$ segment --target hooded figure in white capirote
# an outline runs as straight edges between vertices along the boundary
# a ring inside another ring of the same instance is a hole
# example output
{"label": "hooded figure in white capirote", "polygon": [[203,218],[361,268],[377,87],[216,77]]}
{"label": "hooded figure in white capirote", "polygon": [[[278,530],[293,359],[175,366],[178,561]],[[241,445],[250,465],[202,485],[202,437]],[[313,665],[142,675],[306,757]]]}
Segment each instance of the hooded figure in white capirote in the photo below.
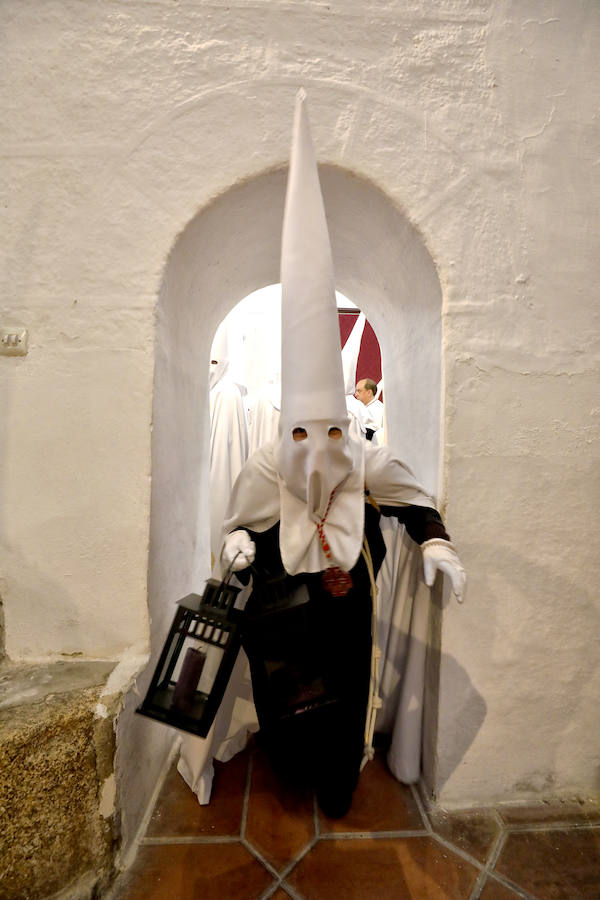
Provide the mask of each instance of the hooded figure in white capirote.
{"label": "hooded figure in white capirote", "polygon": [[246,463],[233,489],[225,524],[222,566],[231,566],[243,583],[253,582],[247,605],[244,644],[250,663],[254,696],[260,727],[259,738],[274,768],[288,779],[314,785],[321,809],[331,817],[342,817],[349,809],[362,763],[372,756],[372,732],[377,705],[377,648],[373,646],[375,578],[386,550],[378,523],[381,514],[398,518],[423,550],[425,580],[432,585],[437,569],[449,575],[458,598],[464,590],[465,574],[432,499],[422,489],[409,469],[386,447],[374,447],[350,433],[345,397],[331,251],[304,93],[298,92],[283,227],[281,258],[282,304],[282,395],[278,439],[258,449]]}
{"label": "hooded figure in white capirote", "polygon": [[232,487],[248,456],[248,429],[243,399],[244,388],[229,378],[230,353],[229,346],[228,323],[226,318],[220,325],[213,340],[209,370],[210,438],[210,481],[211,557],[216,560],[221,545],[223,522]]}
{"label": "hooded figure in white capirote", "polygon": [[[219,326],[212,343],[209,366],[210,440],[210,529],[211,569],[218,557],[222,541],[224,517],[233,485],[248,456],[248,431],[243,398],[246,389],[231,377],[230,321],[227,316]],[[248,732],[256,729],[256,720],[251,700],[240,698],[232,710],[228,710],[229,694],[221,707],[219,718],[211,730],[209,739],[205,740],[190,734],[184,734],[181,745],[178,771],[202,804],[209,802],[214,773],[212,761],[213,756],[224,762],[245,745]],[[230,687],[241,694],[244,684],[243,661],[240,657]],[[208,655],[217,665],[221,655],[211,649]],[[237,676],[238,684],[232,684]]]}

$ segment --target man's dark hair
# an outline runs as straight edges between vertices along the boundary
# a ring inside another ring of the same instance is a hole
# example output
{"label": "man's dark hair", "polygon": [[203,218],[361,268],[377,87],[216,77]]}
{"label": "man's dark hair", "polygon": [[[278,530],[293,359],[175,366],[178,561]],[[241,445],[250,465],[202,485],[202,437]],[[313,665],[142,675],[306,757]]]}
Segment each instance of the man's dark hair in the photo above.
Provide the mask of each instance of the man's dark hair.
{"label": "man's dark hair", "polygon": [[375,397],[377,390],[377,383],[373,379],[369,378],[364,378],[364,388],[371,391]]}

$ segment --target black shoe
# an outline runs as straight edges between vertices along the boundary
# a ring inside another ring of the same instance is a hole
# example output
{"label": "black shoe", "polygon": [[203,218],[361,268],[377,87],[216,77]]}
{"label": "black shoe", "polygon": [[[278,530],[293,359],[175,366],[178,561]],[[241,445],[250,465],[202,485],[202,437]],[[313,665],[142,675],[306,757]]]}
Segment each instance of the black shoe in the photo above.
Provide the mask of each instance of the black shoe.
{"label": "black shoe", "polygon": [[317,801],[320,808],[327,817],[333,819],[338,819],[344,817],[350,809],[352,801],[352,791],[339,789],[340,788],[323,787],[317,791]]}

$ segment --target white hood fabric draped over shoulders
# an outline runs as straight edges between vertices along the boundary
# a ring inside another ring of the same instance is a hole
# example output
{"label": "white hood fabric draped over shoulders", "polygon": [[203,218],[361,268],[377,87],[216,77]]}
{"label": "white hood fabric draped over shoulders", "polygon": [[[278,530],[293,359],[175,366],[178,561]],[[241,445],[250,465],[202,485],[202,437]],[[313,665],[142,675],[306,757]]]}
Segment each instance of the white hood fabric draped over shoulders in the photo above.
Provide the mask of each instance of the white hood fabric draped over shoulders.
{"label": "white hood fabric draped over shoulders", "polygon": [[[309,521],[306,506],[286,489],[277,472],[276,455],[277,441],[260,448],[252,455],[235,483],[225,521],[225,532],[244,528],[261,533],[282,521],[281,511],[285,504],[293,505],[294,513],[288,519],[291,523],[282,557],[285,569],[289,574],[320,571],[327,565],[313,524]],[[375,447],[359,441],[352,441],[352,448],[355,455],[355,468],[335,499],[324,527],[336,563],[348,571],[355,564],[357,556],[348,557],[347,549],[353,545],[348,540],[348,532],[354,532],[356,511],[355,498],[366,489],[378,504],[393,506],[415,505],[435,509],[435,503],[418,482],[409,468],[386,447]]]}
{"label": "white hood fabric draped over shoulders", "polygon": [[[260,448],[252,455],[235,483],[225,521],[225,533],[241,527],[262,533],[281,521],[280,548],[285,571],[292,575],[302,572],[318,572],[327,567],[328,563],[320,543],[317,529],[306,504],[288,490],[277,469],[277,440]],[[323,527],[335,564],[348,571],[353,567],[360,551],[360,543],[350,539],[359,528],[362,534],[364,518],[364,508],[362,502],[364,483],[364,445],[360,439],[351,439],[349,443],[353,458],[353,469],[337,490],[326,521]]]}
{"label": "white hood fabric draped over shoulders", "polygon": [[413,505],[436,509],[436,504],[417,480],[414,474],[407,464],[401,461],[387,445],[377,446],[367,442],[365,465],[365,481],[367,489],[379,505],[399,506],[406,505]]}

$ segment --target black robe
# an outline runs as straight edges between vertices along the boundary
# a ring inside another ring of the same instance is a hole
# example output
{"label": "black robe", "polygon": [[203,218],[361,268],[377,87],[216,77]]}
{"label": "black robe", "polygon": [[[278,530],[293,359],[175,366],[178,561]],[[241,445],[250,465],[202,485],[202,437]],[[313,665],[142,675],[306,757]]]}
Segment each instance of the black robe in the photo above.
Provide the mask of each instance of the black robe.
{"label": "black robe", "polygon": [[[334,597],[323,588],[321,573],[302,573],[291,577],[284,570],[279,549],[279,522],[265,532],[248,531],[256,546],[256,558],[251,570],[254,584],[246,606],[244,646],[250,662],[254,699],[260,725],[259,739],[276,771],[288,780],[315,785],[321,808],[331,816],[343,816],[350,805],[352,793],[356,785],[364,749],[364,733],[370,685],[372,641],[372,604],[370,575],[362,553],[350,573],[353,585],[345,596]],[[376,577],[386,552],[379,525],[379,512],[399,518],[417,544],[432,537],[448,538],[438,513],[424,506],[376,507],[365,503],[365,533]]]}

